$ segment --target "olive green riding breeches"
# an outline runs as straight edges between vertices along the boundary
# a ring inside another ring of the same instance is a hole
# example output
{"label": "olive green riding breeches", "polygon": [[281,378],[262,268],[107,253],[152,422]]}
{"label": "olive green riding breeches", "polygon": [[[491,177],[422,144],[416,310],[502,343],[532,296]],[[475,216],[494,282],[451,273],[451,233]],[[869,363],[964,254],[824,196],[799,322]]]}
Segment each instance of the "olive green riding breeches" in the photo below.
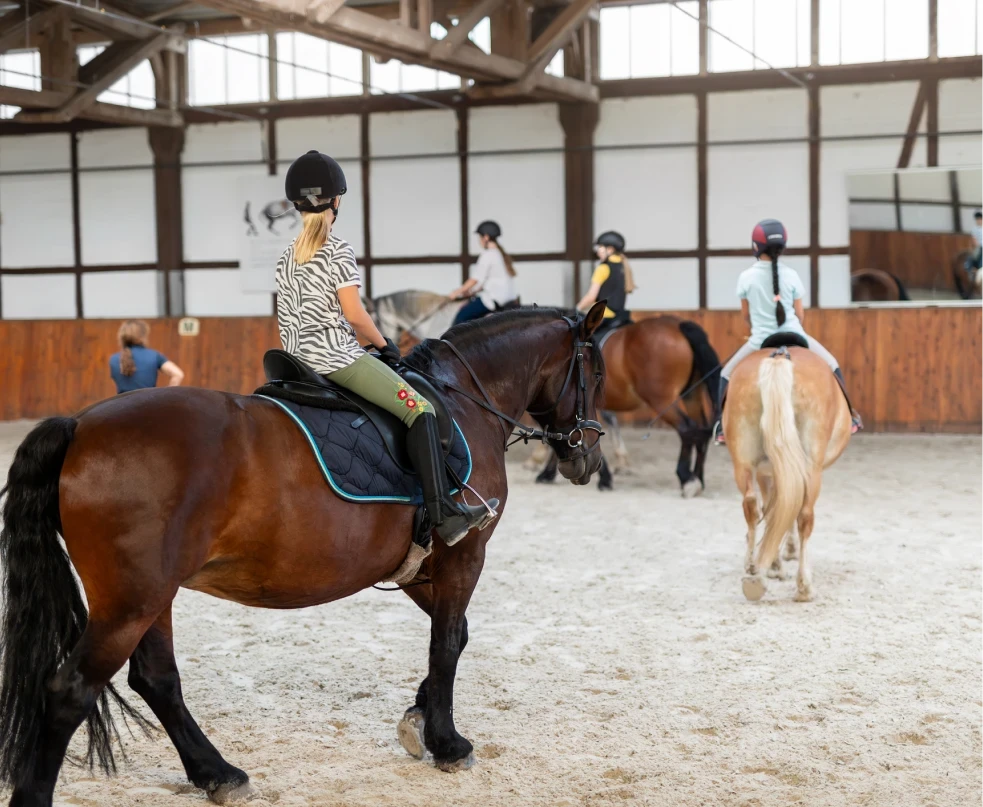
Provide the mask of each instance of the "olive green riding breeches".
{"label": "olive green riding breeches", "polygon": [[366,353],[351,364],[325,376],[331,381],[351,391],[399,418],[408,428],[420,414],[434,412],[432,405],[409,385],[388,365],[371,355]]}

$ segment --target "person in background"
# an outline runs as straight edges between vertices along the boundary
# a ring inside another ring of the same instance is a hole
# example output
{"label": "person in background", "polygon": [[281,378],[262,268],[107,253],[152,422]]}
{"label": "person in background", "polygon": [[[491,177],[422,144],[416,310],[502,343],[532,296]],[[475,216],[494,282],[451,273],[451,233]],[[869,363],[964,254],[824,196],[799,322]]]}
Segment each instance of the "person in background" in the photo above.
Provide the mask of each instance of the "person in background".
{"label": "person in background", "polygon": [[977,210],[974,215],[974,226],[972,232],[975,242],[975,249],[972,258],[972,268],[978,271],[983,267],[983,211]]}
{"label": "person in background", "polygon": [[516,271],[510,257],[498,241],[502,231],[495,221],[483,221],[476,229],[483,252],[478,257],[474,275],[449,295],[451,300],[459,300],[472,295],[476,295],[460,309],[454,321],[454,325],[477,319],[513,304],[518,296],[515,279]]}
{"label": "person in background", "polygon": [[[758,223],[752,232],[752,251],[757,261],[739,276],[736,295],[740,298],[743,318],[751,330],[750,336],[725,364],[721,372],[719,401],[722,409],[730,376],[740,361],[760,348],[765,339],[776,333],[785,332],[798,334],[808,342],[809,349],[828,363],[849,403],[844,377],[834,356],[814,338],[806,333],[803,326],[804,312],[803,304],[804,286],[796,271],[778,260],[787,246],[787,232],[781,222],[769,218]],[[859,414],[851,406],[852,434],[862,429],[863,425]],[[719,418],[715,426],[715,444],[724,445],[725,440]]]}
{"label": "person in background", "polygon": [[577,305],[577,310],[586,311],[598,300],[606,300],[606,307],[603,321],[592,338],[596,341],[607,331],[630,320],[630,313],[626,307],[626,299],[635,289],[632,271],[624,252],[625,240],[621,234],[614,231],[607,231],[599,235],[595,243],[595,252],[600,262],[594,270],[588,290]]}
{"label": "person in background", "polygon": [[[497,514],[498,499],[488,499],[488,508],[455,501],[450,494],[434,406],[405,382],[390,365],[400,362],[400,351],[391,339],[384,337],[364,307],[359,292],[361,282],[352,247],[332,232],[348,182],[339,164],[330,157],[313,149],[295,160],[286,173],[285,194],[302,218],[302,230],[282,254],[276,267],[278,325],[283,348],[329,380],[393,414],[407,427],[406,449],[423,490],[425,507],[439,537],[449,546],[459,542],[473,528],[484,529]],[[378,357],[366,352],[359,343],[374,345],[380,352]]]}
{"label": "person in background", "polygon": [[168,386],[179,386],[184,378],[184,373],[176,364],[157,351],[146,346],[150,328],[146,322],[139,320],[127,320],[121,326],[118,332],[120,351],[112,355],[109,361],[111,376],[117,388],[117,394],[157,386],[158,370],[168,378]]}

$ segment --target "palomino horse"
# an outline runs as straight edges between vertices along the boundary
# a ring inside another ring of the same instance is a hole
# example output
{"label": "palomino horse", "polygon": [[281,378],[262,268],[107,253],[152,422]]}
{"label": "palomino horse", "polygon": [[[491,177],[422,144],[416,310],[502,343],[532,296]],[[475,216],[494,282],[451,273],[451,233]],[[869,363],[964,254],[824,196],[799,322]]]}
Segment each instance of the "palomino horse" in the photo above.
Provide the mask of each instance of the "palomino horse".
{"label": "palomino horse", "polygon": [[[809,601],[813,595],[807,547],[814,526],[814,506],[820,492],[823,471],[842,454],[851,436],[851,418],[847,402],[827,363],[806,349],[794,347],[758,350],[742,361],[732,374],[722,424],[731,455],[737,487],[743,495],[743,508],[748,529],[743,592],[749,600],[759,600],[767,589],[760,572],[779,562],[778,554],[785,536],[797,525],[799,541],[799,559],[796,600]],[[755,558],[756,531],[759,520],[759,504],[755,489],[755,475],[763,497],[765,530]]]}
{"label": "palomino horse", "polygon": [[[218,802],[242,797],[249,788],[247,773],[229,764],[207,739],[185,706],[173,650],[171,604],[181,586],[259,608],[302,608],[347,597],[387,577],[400,566],[410,547],[415,508],[401,504],[352,504],[331,493],[303,433],[274,402],[261,398],[190,388],[164,388],[125,394],[92,406],[71,418],[51,418],[40,423],[19,446],[9,473],[0,544],[4,574],[2,683],[0,687],[0,777],[13,788],[11,806],[49,806],[69,740],[82,722],[88,721],[90,759],[113,771],[114,722],[107,708],[110,697],[122,702],[109,680],[129,660],[128,684],[145,700],[175,744],[190,781]],[[505,503],[508,494],[503,448],[513,419],[533,409],[561,455],[563,476],[584,485],[600,465],[594,401],[603,385],[603,361],[588,341],[604,313],[602,304],[575,322],[556,310],[516,311],[451,330],[447,336],[459,353],[444,342],[424,342],[405,361],[449,390],[445,402],[469,441],[475,487]],[[442,770],[461,770],[472,762],[472,744],[457,732],[453,718],[453,689],[458,660],[468,640],[466,610],[480,574],[494,525],[449,548],[436,539],[416,585],[405,592],[432,620],[428,674],[401,726],[400,737],[408,751],[422,757],[424,746]],[[88,614],[71,569],[74,565],[88,602]]]}
{"label": "palomino horse", "polygon": [[911,299],[901,280],[896,276],[886,271],[875,269],[863,269],[851,275],[851,301],[856,302],[889,301],[907,301]]}
{"label": "palomino horse", "polygon": [[[607,372],[604,399],[600,406],[616,440],[616,464],[627,466],[627,452],[614,413],[631,411],[647,406],[660,415],[660,419],[678,432],[682,443],[677,465],[677,474],[685,497],[695,496],[703,490],[705,458],[718,405],[720,362],[703,329],[695,323],[670,316],[661,316],[642,320],[618,329],[601,343]],[[556,475],[556,456],[552,453],[536,481],[552,482]],[[599,485],[601,489],[612,489],[611,474],[605,460],[602,465]]]}

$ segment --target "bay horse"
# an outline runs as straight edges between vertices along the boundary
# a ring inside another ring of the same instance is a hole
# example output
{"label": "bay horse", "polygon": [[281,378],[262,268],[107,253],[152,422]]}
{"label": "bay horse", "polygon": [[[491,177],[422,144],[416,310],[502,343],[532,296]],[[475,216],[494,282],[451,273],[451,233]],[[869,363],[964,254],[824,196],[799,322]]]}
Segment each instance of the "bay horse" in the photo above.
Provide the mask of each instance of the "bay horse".
{"label": "bay horse", "polygon": [[[396,504],[352,504],[331,493],[303,433],[276,404],[263,398],[190,388],[164,388],[127,393],[93,405],[74,416],[46,419],[18,447],[6,484],[0,550],[3,571],[2,678],[0,685],[0,778],[13,789],[11,806],[49,807],[70,739],[82,722],[88,723],[88,760],[114,771],[113,741],[117,732],[109,701],[136,715],[109,682],[129,659],[128,685],[144,699],[174,743],[190,781],[218,803],[246,796],[251,789],[246,773],[227,762],[206,737],[185,706],[174,653],[171,603],[181,586],[258,608],[303,608],[344,598],[384,579],[400,566],[411,544],[415,508]],[[600,465],[594,403],[603,386],[603,360],[588,340],[604,314],[600,303],[575,321],[556,309],[514,311],[450,330],[446,341],[422,343],[405,362],[444,386],[446,405],[468,439],[473,463],[472,484],[504,505],[508,496],[503,447],[516,417],[535,410],[562,458],[561,473],[575,484],[587,484]],[[429,749],[439,769],[454,771],[471,766],[473,745],[454,728],[453,691],[458,660],[468,641],[466,611],[481,571],[494,524],[449,548],[438,539],[408,595],[431,619],[429,670],[399,728],[404,748],[420,758]]]}
{"label": "bay horse", "polygon": [[[780,566],[779,551],[786,536],[797,526],[799,559],[796,601],[811,601],[813,593],[807,547],[814,525],[814,507],[820,492],[823,470],[833,464],[845,450],[851,435],[851,418],[848,403],[828,365],[813,353],[800,347],[757,350],[737,365],[730,382],[722,419],[737,486],[742,495],[747,537],[743,591],[748,600],[759,600],[767,589],[760,570]],[[755,476],[763,499],[764,532],[755,557],[756,530],[760,519]]]}
{"label": "bay horse", "polygon": [[902,281],[894,274],[879,269],[864,269],[851,274],[851,301],[856,302],[889,301],[910,301],[910,297]]}
{"label": "bay horse", "polygon": [[[719,405],[720,361],[704,330],[696,323],[671,316],[659,316],[638,321],[615,330],[602,343],[606,374],[603,400],[600,404],[605,422],[612,428],[616,463],[621,466],[627,466],[627,452],[615,414],[648,407],[660,415],[659,419],[677,431],[682,442],[676,470],[684,498],[695,496],[704,489],[704,469],[707,450]],[[553,482],[557,468],[556,454],[550,454],[545,466],[537,478],[538,482]],[[600,470],[599,487],[603,490],[613,489],[612,476],[605,459]]]}
{"label": "bay horse", "polygon": [[963,250],[953,257],[951,264],[951,270],[954,286],[961,299],[967,300],[980,298],[983,294],[983,273],[979,270],[968,271],[966,267],[973,255],[971,250]]}

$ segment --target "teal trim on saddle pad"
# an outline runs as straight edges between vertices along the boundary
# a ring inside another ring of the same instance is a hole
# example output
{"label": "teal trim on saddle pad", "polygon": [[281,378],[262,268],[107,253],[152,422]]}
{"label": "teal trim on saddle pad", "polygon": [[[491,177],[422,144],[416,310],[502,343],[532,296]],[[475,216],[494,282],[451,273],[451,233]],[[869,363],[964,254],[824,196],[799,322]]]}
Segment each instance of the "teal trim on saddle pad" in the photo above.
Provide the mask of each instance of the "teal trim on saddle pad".
{"label": "teal trim on saddle pad", "polygon": [[[422,496],[413,497],[395,494],[389,495],[373,495],[363,494],[357,495],[343,489],[327,466],[316,441],[304,421],[293,411],[281,401],[265,395],[255,395],[275,404],[298,425],[310,446],[325,479],[335,494],[348,501],[359,503],[383,503],[422,504]],[[460,477],[465,484],[470,477],[473,465],[469,447],[463,433],[455,420],[453,426],[466,454],[466,464],[465,471]],[[458,493],[459,489],[453,488],[451,493]]]}

